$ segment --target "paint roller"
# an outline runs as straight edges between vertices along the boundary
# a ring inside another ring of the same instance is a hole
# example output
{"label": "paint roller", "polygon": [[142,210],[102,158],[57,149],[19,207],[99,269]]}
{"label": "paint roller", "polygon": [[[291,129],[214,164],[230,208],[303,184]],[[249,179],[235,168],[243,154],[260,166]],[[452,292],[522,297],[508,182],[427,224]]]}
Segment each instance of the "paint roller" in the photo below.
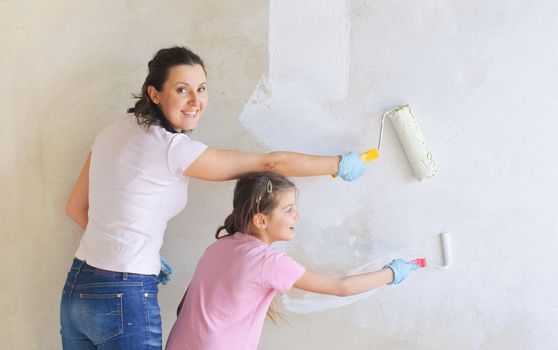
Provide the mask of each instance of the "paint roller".
{"label": "paint roller", "polygon": [[[439,234],[442,253],[442,266],[437,265],[431,263],[430,265],[435,267],[442,268],[449,268],[453,263],[451,251],[451,246],[450,235],[446,232]],[[419,258],[411,261],[409,261],[418,264],[421,268],[427,266],[427,258]]]}
{"label": "paint roller", "polygon": [[385,112],[382,116],[379,136],[378,147],[367,151],[360,156],[363,161],[368,162],[379,157],[379,152],[381,145],[385,118],[388,117],[391,121],[402,145],[416,177],[420,181],[433,176],[437,173],[437,169],[429,149],[425,141],[416,119],[408,105],[402,105]]}

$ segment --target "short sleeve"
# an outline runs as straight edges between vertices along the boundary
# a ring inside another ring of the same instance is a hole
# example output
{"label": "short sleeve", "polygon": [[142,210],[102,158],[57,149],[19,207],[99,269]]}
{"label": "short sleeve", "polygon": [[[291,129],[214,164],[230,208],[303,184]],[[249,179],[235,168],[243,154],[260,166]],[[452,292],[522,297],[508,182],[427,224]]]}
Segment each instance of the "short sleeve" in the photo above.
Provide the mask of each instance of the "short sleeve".
{"label": "short sleeve", "polygon": [[279,294],[284,294],[301,278],[306,269],[284,253],[277,251],[272,251],[265,259],[262,266],[262,287],[276,290]]}
{"label": "short sleeve", "polygon": [[171,174],[177,177],[181,177],[184,172],[203,152],[208,146],[198,141],[192,140],[187,136],[183,134],[175,134],[170,140],[168,150],[168,164]]}

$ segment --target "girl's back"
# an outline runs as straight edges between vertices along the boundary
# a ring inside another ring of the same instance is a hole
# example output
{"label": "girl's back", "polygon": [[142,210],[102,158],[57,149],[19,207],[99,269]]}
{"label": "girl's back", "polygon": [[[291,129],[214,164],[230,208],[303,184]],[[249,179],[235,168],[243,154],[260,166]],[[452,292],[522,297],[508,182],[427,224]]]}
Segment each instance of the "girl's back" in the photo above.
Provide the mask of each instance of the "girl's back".
{"label": "girl's back", "polygon": [[232,235],[219,239],[208,248],[199,261],[179,316],[170,334],[166,349],[256,349],[267,310],[276,292],[286,293],[303,274],[305,269],[282,252],[274,250],[256,237],[238,232]]}

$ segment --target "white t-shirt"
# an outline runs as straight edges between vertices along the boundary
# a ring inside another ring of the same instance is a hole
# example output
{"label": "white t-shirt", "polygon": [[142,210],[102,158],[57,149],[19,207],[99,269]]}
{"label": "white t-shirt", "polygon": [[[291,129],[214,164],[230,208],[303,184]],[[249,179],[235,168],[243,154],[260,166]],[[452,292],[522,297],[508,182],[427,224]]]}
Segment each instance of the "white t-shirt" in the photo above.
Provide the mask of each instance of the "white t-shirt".
{"label": "white t-shirt", "polygon": [[207,147],[204,143],[192,140],[184,134],[167,132],[164,128],[154,125],[147,130],[137,124],[135,116],[129,115],[118,119],[96,137],[92,150],[89,177],[89,201],[88,224],[76,254],[77,259],[86,261],[89,265],[106,270],[144,274],[158,274],[160,270],[159,252],[168,221],[184,209],[187,201],[188,178],[182,175],[185,170]]}

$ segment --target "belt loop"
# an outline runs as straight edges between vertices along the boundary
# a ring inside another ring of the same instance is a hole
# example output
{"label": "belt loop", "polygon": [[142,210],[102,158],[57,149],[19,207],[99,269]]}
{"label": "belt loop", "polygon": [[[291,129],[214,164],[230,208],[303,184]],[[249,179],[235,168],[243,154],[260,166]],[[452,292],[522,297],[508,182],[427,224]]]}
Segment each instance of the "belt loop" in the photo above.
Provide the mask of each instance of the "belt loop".
{"label": "belt loop", "polygon": [[78,272],[82,272],[81,271],[85,264],[86,266],[87,264],[85,260],[82,260],[84,261],[77,259],[75,259],[79,262],[79,266],[77,268]]}
{"label": "belt loop", "polygon": [[78,277],[81,272],[84,265],[87,265],[85,261],[80,260],[76,258],[74,258],[74,262],[77,262],[76,271],[77,272],[73,273],[73,281],[71,282],[72,286],[72,288],[76,285],[78,278]]}
{"label": "belt loop", "polygon": [[128,274],[129,273],[125,272],[123,274],[123,279],[125,282],[128,278]]}

